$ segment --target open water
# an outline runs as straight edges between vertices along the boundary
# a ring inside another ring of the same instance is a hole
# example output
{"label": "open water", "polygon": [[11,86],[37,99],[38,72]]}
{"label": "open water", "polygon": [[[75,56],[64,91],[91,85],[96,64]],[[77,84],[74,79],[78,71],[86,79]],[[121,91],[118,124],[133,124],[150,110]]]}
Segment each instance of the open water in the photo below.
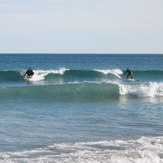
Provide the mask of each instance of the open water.
{"label": "open water", "polygon": [[[163,55],[134,55],[118,54],[112,55],[88,54],[57,54],[1,54],[0,57],[0,153],[0,163],[30,163],[34,162],[47,163],[86,163],[163,163],[163,61]],[[29,81],[22,79],[23,75],[30,66],[34,69],[34,77]],[[133,73],[133,78],[142,80],[133,82],[126,80],[126,75],[123,74],[129,66]]]}

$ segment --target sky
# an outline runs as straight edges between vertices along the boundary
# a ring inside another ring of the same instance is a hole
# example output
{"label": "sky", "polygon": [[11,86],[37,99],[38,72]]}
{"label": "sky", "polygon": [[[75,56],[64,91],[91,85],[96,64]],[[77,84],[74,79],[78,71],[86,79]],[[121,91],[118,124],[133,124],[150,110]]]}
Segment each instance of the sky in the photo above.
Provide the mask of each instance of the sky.
{"label": "sky", "polygon": [[112,53],[139,53],[141,54],[146,53],[163,54],[163,0],[0,0],[0,53]]}

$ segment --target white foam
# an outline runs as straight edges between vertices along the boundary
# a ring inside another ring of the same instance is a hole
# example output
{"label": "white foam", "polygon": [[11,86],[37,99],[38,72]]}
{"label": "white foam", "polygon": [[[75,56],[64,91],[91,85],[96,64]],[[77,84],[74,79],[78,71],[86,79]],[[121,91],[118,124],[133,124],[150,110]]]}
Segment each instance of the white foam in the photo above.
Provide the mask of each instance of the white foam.
{"label": "white foam", "polygon": [[105,74],[112,74],[118,77],[118,78],[122,78],[119,76],[124,73],[119,69],[107,70],[96,70],[98,69],[94,70],[102,73]]}
{"label": "white foam", "polygon": [[51,73],[54,74],[59,74],[63,75],[66,70],[69,70],[65,68],[61,68],[58,70],[34,70],[34,74],[32,78],[31,77],[30,81],[37,81],[44,80],[47,75]]}
{"label": "white foam", "polygon": [[163,83],[150,82],[149,84],[132,85],[119,84],[120,91],[120,95],[135,95],[141,97],[152,97],[163,96]]}
{"label": "white foam", "polygon": [[65,143],[51,145],[43,148],[38,148],[31,150],[19,152],[1,152],[1,162],[5,162],[6,160],[9,162],[48,162],[67,163],[71,162],[80,163],[97,163],[101,162],[110,163],[163,163],[163,137],[152,137],[154,138],[141,137],[140,139],[134,140],[120,140],[110,141],[88,142]]}

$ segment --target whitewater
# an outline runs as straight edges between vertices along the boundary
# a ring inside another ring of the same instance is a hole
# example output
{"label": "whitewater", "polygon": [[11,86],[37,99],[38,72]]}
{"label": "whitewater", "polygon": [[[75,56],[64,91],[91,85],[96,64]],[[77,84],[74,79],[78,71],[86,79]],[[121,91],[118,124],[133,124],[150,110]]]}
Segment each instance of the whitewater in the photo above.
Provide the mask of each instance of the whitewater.
{"label": "whitewater", "polygon": [[[35,162],[54,162],[58,163],[63,162],[67,163],[70,162],[79,163],[83,162],[98,163],[102,162],[111,163],[163,163],[163,121],[162,117],[163,113],[163,64],[163,55],[150,55],[118,54],[114,55],[90,54],[69,54],[65,55],[53,54],[1,54],[0,77],[0,140],[0,162],[4,163]],[[135,81],[126,80],[124,73],[129,66],[133,73],[133,78],[141,80]],[[23,79],[23,75],[29,67],[33,67],[34,75],[30,80]]]}

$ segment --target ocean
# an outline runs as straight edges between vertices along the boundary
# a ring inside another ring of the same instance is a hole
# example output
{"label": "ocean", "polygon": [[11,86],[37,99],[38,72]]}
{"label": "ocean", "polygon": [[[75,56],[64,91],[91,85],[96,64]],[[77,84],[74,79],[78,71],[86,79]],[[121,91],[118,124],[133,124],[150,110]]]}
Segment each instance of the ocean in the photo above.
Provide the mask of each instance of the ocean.
{"label": "ocean", "polygon": [[[159,54],[59,54],[0,54],[0,65],[0,162],[3,163],[98,163],[163,163],[163,63],[163,55]],[[126,80],[124,73],[129,66],[133,73],[133,78],[141,80],[135,81]],[[23,75],[30,66],[34,70],[34,76],[29,80],[24,79]]]}

